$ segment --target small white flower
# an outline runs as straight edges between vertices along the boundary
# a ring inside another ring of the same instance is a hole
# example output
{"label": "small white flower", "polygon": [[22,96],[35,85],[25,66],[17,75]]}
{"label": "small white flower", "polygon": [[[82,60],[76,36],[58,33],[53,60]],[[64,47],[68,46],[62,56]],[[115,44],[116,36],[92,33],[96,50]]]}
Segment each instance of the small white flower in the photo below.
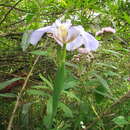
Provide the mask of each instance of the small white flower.
{"label": "small white flower", "polygon": [[81,123],[79,124],[84,125],[84,122],[82,121],[79,122]]}
{"label": "small white flower", "polygon": [[44,27],[39,29],[32,32],[30,36],[29,41],[31,44],[36,45],[41,38],[45,33],[50,33],[54,36],[53,37],[57,42],[60,46],[63,46],[63,44],[67,44],[66,47],[66,48],[68,51],[72,51],[78,48],[83,45],[84,46],[86,50],[93,51],[94,51],[98,48],[99,44],[99,43],[92,35],[85,31],[83,27],[81,26],[72,26],[71,22],[70,20],[66,20],[66,22],[61,22],[61,20],[59,19],[57,20],[50,26]]}
{"label": "small white flower", "polygon": [[80,126],[84,129],[87,127],[84,125]]}

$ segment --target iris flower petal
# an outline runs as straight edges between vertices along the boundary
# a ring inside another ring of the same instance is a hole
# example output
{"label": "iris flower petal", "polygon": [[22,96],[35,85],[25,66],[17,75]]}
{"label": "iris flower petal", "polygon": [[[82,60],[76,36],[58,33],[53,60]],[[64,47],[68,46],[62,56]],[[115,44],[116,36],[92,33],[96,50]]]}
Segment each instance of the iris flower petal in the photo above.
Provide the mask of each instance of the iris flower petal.
{"label": "iris flower petal", "polygon": [[85,31],[83,27],[79,25],[80,26],[72,26],[71,22],[70,20],[66,20],[66,22],[61,22],[61,20],[59,19],[55,21],[52,25],[53,26],[49,26],[41,28],[32,32],[29,39],[29,42],[34,45],[38,43],[38,42],[44,34],[44,33],[48,32],[52,34],[54,39],[55,39],[60,46],[63,46],[63,44],[67,44],[66,47],[66,48],[68,51],[72,51],[79,48],[80,46],[84,45],[85,49],[89,51],[94,51],[98,48],[99,44],[99,42],[90,34]]}
{"label": "iris flower petal", "polygon": [[84,32],[83,36],[84,38],[84,42],[85,48],[86,48],[91,51],[95,51],[99,46],[99,42],[90,34],[88,32]]}
{"label": "iris flower petal", "polygon": [[79,35],[76,39],[69,43],[67,43],[66,48],[68,51],[72,51],[80,47],[83,43],[83,39],[81,35]]}
{"label": "iris flower petal", "polygon": [[38,29],[31,33],[29,40],[30,43],[34,45],[36,45],[41,38],[46,32],[50,32],[51,34],[52,30],[52,26],[49,26],[45,27]]}
{"label": "iris flower petal", "polygon": [[75,40],[80,33],[80,31],[79,31],[74,27],[70,27],[68,31],[67,42],[71,42],[71,41]]}

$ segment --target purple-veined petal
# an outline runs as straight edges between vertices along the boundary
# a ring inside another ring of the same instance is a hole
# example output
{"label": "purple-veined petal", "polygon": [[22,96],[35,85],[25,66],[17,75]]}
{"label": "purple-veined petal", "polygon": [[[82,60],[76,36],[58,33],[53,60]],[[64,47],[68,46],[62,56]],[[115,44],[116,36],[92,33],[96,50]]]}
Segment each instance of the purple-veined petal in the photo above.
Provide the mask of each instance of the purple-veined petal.
{"label": "purple-veined petal", "polygon": [[84,43],[83,43],[85,47],[86,48],[91,51],[95,51],[99,46],[99,42],[90,34],[86,32],[83,33]]}
{"label": "purple-veined petal", "polygon": [[78,48],[82,45],[83,45],[83,39],[81,35],[79,35],[75,40],[69,43],[68,42],[66,48],[68,51],[72,51]]}
{"label": "purple-veined petal", "polygon": [[91,51],[95,51],[99,46],[99,42],[90,34],[84,31],[84,29],[80,24],[79,26],[75,26],[75,27],[79,32],[80,30],[80,35],[81,35],[83,40],[83,44],[87,50]]}
{"label": "purple-veined petal", "polygon": [[71,42],[77,38],[80,33],[80,31],[75,28],[75,26],[71,27],[70,27],[68,31],[68,34],[66,42],[67,40],[67,42]]}
{"label": "purple-veined petal", "polygon": [[31,44],[36,45],[43,35],[47,32],[52,32],[52,26],[46,26],[48,27],[44,27],[36,30],[32,32],[30,36],[29,41]]}

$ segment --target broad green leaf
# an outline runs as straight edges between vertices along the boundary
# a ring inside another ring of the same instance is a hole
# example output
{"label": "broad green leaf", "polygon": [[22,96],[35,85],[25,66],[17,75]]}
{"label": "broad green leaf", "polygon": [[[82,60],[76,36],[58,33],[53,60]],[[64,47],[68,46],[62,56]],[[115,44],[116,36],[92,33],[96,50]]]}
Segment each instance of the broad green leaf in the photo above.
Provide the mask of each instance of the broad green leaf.
{"label": "broad green leaf", "polygon": [[65,114],[66,117],[73,117],[73,115],[72,111],[68,106],[63,103],[60,102],[59,104],[59,108],[61,108]]}
{"label": "broad green leaf", "polygon": [[16,94],[10,93],[3,93],[5,94],[0,94],[0,97],[8,97],[13,98],[17,96]]}
{"label": "broad green leaf", "polygon": [[115,118],[112,120],[112,121],[119,126],[122,127],[127,124],[129,124],[127,120],[126,120],[124,116],[119,116]]}
{"label": "broad green leaf", "polygon": [[25,51],[28,47],[30,45],[29,40],[30,35],[32,32],[32,30],[30,30],[26,31],[23,35],[21,45],[23,51]]}
{"label": "broad green leaf", "polygon": [[21,78],[13,78],[13,79],[6,81],[5,81],[1,83],[0,84],[0,90],[5,88],[5,87],[18,80],[23,79]]}
{"label": "broad green leaf", "polygon": [[48,52],[47,51],[35,50],[37,51],[33,51],[29,53],[36,55],[47,56],[48,54]]}

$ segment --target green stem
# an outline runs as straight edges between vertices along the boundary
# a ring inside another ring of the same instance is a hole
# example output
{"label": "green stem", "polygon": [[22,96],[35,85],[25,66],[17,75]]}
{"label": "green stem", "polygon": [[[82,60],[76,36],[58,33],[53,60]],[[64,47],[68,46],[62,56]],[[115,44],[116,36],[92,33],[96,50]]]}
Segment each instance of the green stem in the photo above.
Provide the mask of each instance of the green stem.
{"label": "green stem", "polygon": [[66,44],[64,44],[63,49],[63,53],[62,57],[63,55],[62,59],[62,63],[60,64],[65,64],[66,56]]}
{"label": "green stem", "polygon": [[54,85],[53,96],[52,111],[51,122],[50,120],[49,128],[53,127],[52,126],[53,120],[56,115],[59,101],[60,95],[63,89],[64,85],[64,75],[65,67],[66,53],[66,44],[64,44],[64,45],[61,52],[62,52],[61,55],[60,63],[58,67],[58,71],[57,71]]}

